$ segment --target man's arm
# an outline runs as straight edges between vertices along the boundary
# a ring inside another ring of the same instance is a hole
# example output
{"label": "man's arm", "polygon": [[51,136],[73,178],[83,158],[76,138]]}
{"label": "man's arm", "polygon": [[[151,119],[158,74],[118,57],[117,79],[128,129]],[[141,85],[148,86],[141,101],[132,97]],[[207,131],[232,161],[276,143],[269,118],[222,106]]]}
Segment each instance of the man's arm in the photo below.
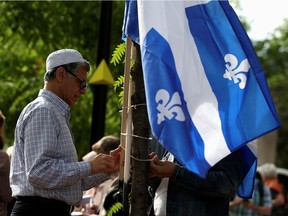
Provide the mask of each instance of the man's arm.
{"label": "man's arm", "polygon": [[245,161],[240,151],[235,151],[223,159],[211,168],[204,179],[196,174],[190,171],[184,167],[168,161],[160,161],[157,157],[152,155],[152,161],[150,164],[150,176],[166,177],[170,177],[170,181],[173,181],[177,186],[191,191],[191,192],[199,194],[199,196],[231,197],[235,194],[237,189],[243,178],[244,174],[244,169]]}

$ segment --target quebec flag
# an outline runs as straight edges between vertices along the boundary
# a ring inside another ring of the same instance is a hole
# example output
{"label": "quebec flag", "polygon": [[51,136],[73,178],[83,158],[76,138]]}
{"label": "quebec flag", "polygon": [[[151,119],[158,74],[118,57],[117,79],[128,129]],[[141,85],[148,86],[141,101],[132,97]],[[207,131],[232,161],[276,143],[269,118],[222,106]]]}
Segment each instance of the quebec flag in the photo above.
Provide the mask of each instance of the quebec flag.
{"label": "quebec flag", "polygon": [[153,1],[145,0],[127,1],[125,15],[123,33],[140,44],[147,102],[148,114],[152,132],[156,139],[183,164],[186,168],[204,178],[210,168],[232,152],[240,148],[247,162],[246,170],[247,174],[238,190],[238,195],[242,197],[250,197],[253,189],[253,181],[258,159],[247,143],[281,126],[272,100],[265,76],[249,38],[234,11],[227,0]]}

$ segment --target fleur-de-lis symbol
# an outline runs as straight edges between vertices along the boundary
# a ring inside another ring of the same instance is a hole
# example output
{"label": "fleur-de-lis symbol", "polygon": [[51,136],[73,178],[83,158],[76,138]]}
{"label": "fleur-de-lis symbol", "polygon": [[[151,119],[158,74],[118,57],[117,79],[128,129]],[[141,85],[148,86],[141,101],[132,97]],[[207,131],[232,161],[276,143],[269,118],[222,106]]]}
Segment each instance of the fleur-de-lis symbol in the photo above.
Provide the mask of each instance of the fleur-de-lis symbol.
{"label": "fleur-de-lis symbol", "polygon": [[163,121],[165,121],[165,117],[170,120],[173,118],[174,118],[179,121],[185,121],[185,117],[183,111],[181,107],[181,100],[178,92],[175,92],[172,96],[170,100],[170,98],[169,92],[164,89],[159,89],[155,97],[155,100],[158,104],[157,109],[159,112],[157,116],[158,117],[157,120],[158,125]]}
{"label": "fleur-de-lis symbol", "polygon": [[234,55],[230,54],[226,54],[224,58],[224,59],[226,63],[226,68],[225,73],[223,76],[223,77],[228,79],[231,80],[233,79],[234,83],[239,83],[239,87],[242,89],[244,89],[245,88],[247,79],[246,74],[242,73],[244,72],[248,72],[250,68],[250,65],[247,59],[244,59],[238,66],[238,60]]}

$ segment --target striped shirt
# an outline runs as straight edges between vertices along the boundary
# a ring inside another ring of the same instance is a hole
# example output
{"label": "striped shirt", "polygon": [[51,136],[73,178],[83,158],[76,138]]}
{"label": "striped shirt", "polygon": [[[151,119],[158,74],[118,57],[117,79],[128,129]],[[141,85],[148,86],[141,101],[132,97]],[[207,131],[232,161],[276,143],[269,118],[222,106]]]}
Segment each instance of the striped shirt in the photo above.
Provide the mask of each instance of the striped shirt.
{"label": "striped shirt", "polygon": [[91,175],[91,165],[87,162],[78,162],[77,155],[72,133],[69,126],[70,112],[69,106],[55,94],[45,89],[40,91],[38,97],[24,108],[17,122],[15,133],[14,147],[11,165],[10,179],[10,183],[12,190],[12,196],[38,196],[65,201],[69,205],[73,205],[80,201],[82,197],[83,191],[101,183],[110,178],[110,175],[102,173]]}

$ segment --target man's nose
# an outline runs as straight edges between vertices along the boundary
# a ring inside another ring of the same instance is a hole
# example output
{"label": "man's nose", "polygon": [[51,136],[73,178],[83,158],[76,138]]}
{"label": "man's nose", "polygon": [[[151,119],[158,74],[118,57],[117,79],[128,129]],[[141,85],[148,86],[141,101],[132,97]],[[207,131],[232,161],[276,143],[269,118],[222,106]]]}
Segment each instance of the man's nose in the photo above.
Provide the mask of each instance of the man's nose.
{"label": "man's nose", "polygon": [[80,89],[81,94],[86,94],[86,88],[87,90],[86,86],[85,88]]}

